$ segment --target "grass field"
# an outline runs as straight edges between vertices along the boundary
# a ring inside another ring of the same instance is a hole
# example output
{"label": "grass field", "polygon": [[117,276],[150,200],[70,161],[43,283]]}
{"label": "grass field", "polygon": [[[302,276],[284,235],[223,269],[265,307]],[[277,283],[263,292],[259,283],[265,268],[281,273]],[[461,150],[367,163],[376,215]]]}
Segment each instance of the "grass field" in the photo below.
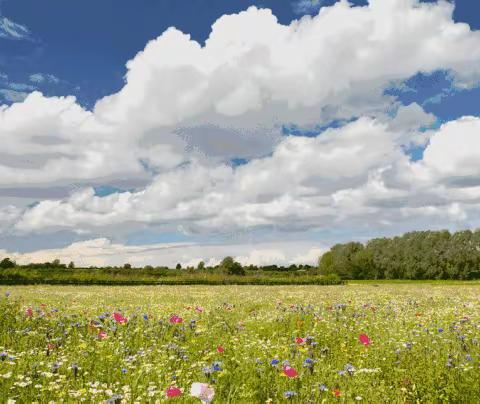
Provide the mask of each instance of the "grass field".
{"label": "grass field", "polygon": [[[475,402],[480,402],[480,285],[408,284],[381,284],[330,286],[25,286],[0,287],[0,402],[85,402],[201,402],[189,394],[193,382],[207,383],[214,392],[213,403],[320,402]],[[213,393],[204,386],[204,403],[209,402]]]}

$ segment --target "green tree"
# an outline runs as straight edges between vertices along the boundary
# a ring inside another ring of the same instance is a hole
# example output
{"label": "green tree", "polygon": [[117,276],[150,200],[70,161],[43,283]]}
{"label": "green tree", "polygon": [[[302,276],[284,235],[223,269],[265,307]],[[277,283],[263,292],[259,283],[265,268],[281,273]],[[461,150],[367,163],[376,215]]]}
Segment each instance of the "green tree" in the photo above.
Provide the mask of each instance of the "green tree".
{"label": "green tree", "polygon": [[16,263],[9,258],[7,258],[9,257],[5,258],[1,261],[0,262],[0,267],[1,269],[5,269],[14,268],[16,265]]}
{"label": "green tree", "polygon": [[241,264],[237,262],[231,257],[225,257],[221,262],[219,266],[221,272],[222,272],[229,275],[244,275],[246,274],[244,269]]}
{"label": "green tree", "polygon": [[200,261],[197,266],[197,270],[200,271],[206,270],[205,269],[205,263],[204,261]]}
{"label": "green tree", "polygon": [[182,265],[179,263],[177,263],[176,268],[178,270],[182,269]]}
{"label": "green tree", "polygon": [[75,265],[73,261],[70,261],[69,265],[68,263],[68,268],[73,269],[75,268]]}

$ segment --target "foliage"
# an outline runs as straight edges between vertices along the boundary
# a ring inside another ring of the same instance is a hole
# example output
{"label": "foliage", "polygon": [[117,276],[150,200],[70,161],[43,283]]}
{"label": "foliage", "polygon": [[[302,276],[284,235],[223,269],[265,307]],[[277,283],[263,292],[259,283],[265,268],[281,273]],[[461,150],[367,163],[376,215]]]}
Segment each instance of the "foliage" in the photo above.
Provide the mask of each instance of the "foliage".
{"label": "foliage", "polygon": [[335,245],[319,259],[319,271],[323,274],[336,274],[343,279],[449,279],[467,280],[480,278],[480,230],[473,232],[468,230],[451,234],[447,231],[434,231],[412,232],[399,237],[373,239],[365,245],[353,242]]}
{"label": "foliage", "polygon": [[228,275],[245,275],[246,273],[244,269],[241,264],[237,262],[231,257],[225,257],[222,261],[219,266],[222,273],[224,273]]}
{"label": "foliage", "polygon": [[307,284],[330,285],[343,283],[337,275],[324,276],[313,273],[295,272],[278,272],[246,271],[246,275],[229,275],[224,273],[218,268],[212,268],[201,271],[185,269],[176,270],[163,267],[127,268],[77,268],[73,269],[63,268],[40,267],[36,265],[11,268],[0,271],[0,284],[91,284],[116,285],[167,284],[165,285],[200,284],[212,285],[219,284],[260,284],[264,285],[299,284]]}
{"label": "foliage", "polygon": [[0,262],[0,269],[4,269],[13,268],[16,266],[15,262],[11,260],[11,259],[7,257],[7,258],[2,259]]}

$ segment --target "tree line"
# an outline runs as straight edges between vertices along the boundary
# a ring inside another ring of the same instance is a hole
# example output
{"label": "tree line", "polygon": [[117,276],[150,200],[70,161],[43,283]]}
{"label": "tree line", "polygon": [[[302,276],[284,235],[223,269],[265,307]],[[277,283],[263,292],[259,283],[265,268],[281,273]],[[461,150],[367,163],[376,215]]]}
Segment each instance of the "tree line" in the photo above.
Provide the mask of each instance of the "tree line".
{"label": "tree line", "polygon": [[[198,272],[219,273],[227,275],[238,275],[242,276],[248,273],[263,272],[280,272],[284,273],[291,272],[315,272],[317,268],[315,266],[299,264],[301,265],[292,264],[288,266],[275,265],[263,265],[265,266],[249,265],[243,266],[233,258],[229,256],[223,259],[219,264],[212,266],[207,266],[204,261],[200,261],[196,267],[192,266],[188,266],[182,267],[181,263],[176,264],[175,268],[170,268],[166,266],[157,266],[147,265],[140,267],[133,266],[129,263],[119,266],[107,266],[100,268],[106,270],[118,270],[122,269],[127,271],[131,270],[169,274],[189,272]],[[0,259],[0,269],[20,268],[43,269],[78,269],[72,260],[67,264],[61,263],[58,258],[50,262],[38,263],[30,263],[23,265],[19,265],[13,260],[8,257]],[[91,265],[88,269],[101,269]]]}
{"label": "tree line", "polygon": [[333,285],[343,283],[336,275],[325,276],[319,275],[317,267],[301,265],[294,265],[286,267],[273,265],[258,267],[253,265],[243,266],[231,257],[226,257],[218,265],[208,266],[202,261],[196,267],[190,266],[182,267],[180,263],[174,268],[147,265],[142,267],[135,267],[128,263],[121,266],[111,267],[98,267],[78,268],[72,261],[67,265],[57,260],[49,262],[18,265],[9,258],[0,259],[0,284],[72,284],[87,285],[91,284],[116,285],[166,284],[170,285],[191,284],[217,285],[224,284],[290,285],[301,284]]}
{"label": "tree line", "polygon": [[319,272],[324,275],[335,274],[342,279],[398,279],[425,280],[444,279],[467,280],[480,278],[480,230],[472,231],[468,230],[451,233],[445,229],[441,231],[420,231],[410,232],[398,237],[388,238],[375,238],[364,244],[357,242],[351,242],[335,245],[319,258]]}

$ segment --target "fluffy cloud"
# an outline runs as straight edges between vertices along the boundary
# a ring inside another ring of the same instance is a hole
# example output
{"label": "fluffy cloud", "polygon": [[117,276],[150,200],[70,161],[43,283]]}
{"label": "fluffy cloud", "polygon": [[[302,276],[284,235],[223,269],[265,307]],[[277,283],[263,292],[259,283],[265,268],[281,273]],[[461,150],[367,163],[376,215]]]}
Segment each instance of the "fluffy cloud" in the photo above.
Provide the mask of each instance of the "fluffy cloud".
{"label": "fluffy cloud", "polygon": [[[262,118],[254,122],[271,125],[289,119],[296,121],[318,120],[320,111],[329,106],[339,114],[349,114],[361,104],[378,103],[386,86],[393,81],[407,78],[420,71],[428,72],[440,69],[453,70],[459,77],[479,72],[480,40],[478,33],[470,31],[467,25],[454,23],[452,19],[453,6],[449,3],[427,4],[415,1],[383,0],[372,0],[368,7],[354,7],[343,1],[322,10],[317,16],[304,18],[288,26],[280,25],[269,10],[252,8],[238,14],[223,16],[213,24],[211,34],[203,47],[178,30],[171,28],[154,41],[149,42],[145,49],[127,64],[126,84],[121,91],[98,102],[94,113],[108,122],[121,122],[135,129],[161,126],[180,125],[186,120],[205,115],[240,116],[263,111]],[[315,116],[308,116],[308,109],[313,107]],[[279,115],[285,110],[289,111],[288,116]]]}
{"label": "fluffy cloud", "polygon": [[[202,159],[217,163],[236,157],[253,158],[269,154],[281,140],[283,124],[311,126],[337,118],[348,118],[364,115],[379,116],[392,107],[394,98],[384,95],[384,89],[419,72],[429,72],[441,69],[451,71],[459,84],[461,80],[475,81],[480,70],[480,35],[465,24],[455,23],[452,18],[453,5],[444,1],[437,3],[420,3],[414,0],[371,0],[369,6],[355,7],[344,1],[322,8],[318,15],[305,17],[288,25],[280,25],[270,10],[252,7],[238,14],[221,16],[213,25],[211,34],[203,47],[179,30],[171,28],[151,42],[128,63],[124,86],[119,92],[99,100],[92,112],[83,110],[72,97],[49,98],[34,92],[22,102],[3,108],[0,113],[0,135],[10,154],[0,165],[0,186],[81,182],[91,184],[98,180],[126,178],[150,178],[152,174],[168,170],[182,163]],[[35,164],[34,170],[19,169],[24,152]],[[24,95],[9,91],[3,95],[12,101],[21,100]]]}
{"label": "fluffy cloud", "polygon": [[96,196],[91,188],[80,191],[65,200],[43,201],[26,211],[15,227],[20,231],[42,231],[66,228],[94,233],[101,230],[123,225],[146,224],[174,229],[180,227],[188,232],[229,232],[241,229],[257,229],[267,226],[289,231],[316,229],[324,230],[334,226],[350,228],[367,223],[372,227],[386,225],[413,223],[426,217],[441,216],[443,210],[450,210],[454,221],[471,219],[468,210],[475,215],[479,208],[480,184],[478,134],[480,130],[480,118],[469,117],[443,125],[438,131],[424,135],[430,139],[423,160],[412,162],[396,142],[396,133],[390,131],[388,125],[373,119],[363,118],[338,129],[330,129],[316,137],[289,137],[280,143],[271,156],[254,160],[235,169],[227,166],[210,167],[194,164],[157,176],[149,186],[138,192],[117,193],[104,197]]}
{"label": "fluffy cloud", "polygon": [[459,120],[445,124],[431,139],[429,146],[425,151],[423,161],[426,167],[436,175],[445,178],[457,179],[464,178],[475,179],[480,181],[480,122],[479,118],[473,117],[465,117]]}
{"label": "fluffy cloud", "polygon": [[216,265],[226,256],[233,256],[243,264],[263,265],[274,264],[282,265],[299,264],[316,264],[319,255],[326,250],[311,242],[267,243],[254,245],[246,244],[191,244],[183,243],[157,244],[142,246],[130,246],[113,243],[106,239],[94,239],[86,241],[74,243],[64,248],[59,249],[41,250],[30,253],[21,254],[0,250],[0,256],[10,256],[19,263],[24,264],[32,262],[44,262],[58,259],[62,262],[67,263],[73,261],[79,266],[120,266],[127,262],[134,266],[157,265],[165,265],[173,267],[179,262],[184,266],[196,266],[200,261],[204,261],[208,265]]}

